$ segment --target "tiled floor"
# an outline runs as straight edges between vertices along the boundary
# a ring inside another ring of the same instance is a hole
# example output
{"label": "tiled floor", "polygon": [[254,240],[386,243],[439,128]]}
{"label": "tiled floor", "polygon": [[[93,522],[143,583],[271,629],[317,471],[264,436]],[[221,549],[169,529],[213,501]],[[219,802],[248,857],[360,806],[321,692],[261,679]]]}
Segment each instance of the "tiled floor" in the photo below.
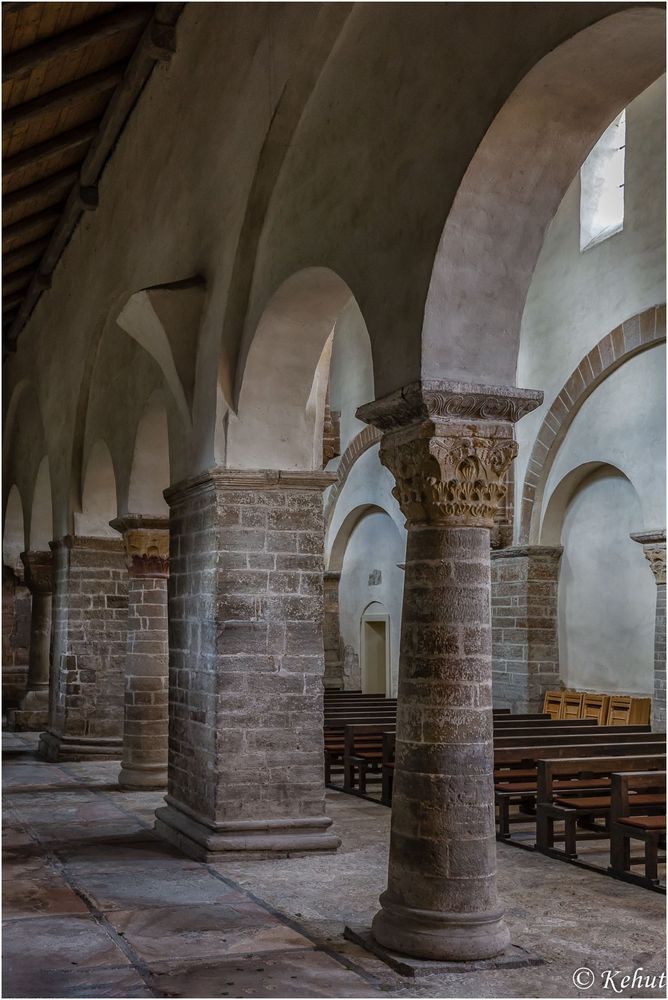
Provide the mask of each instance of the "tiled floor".
{"label": "tiled floor", "polygon": [[[579,993],[571,979],[578,967],[590,966],[598,976],[609,968],[625,973],[642,966],[645,974],[663,972],[663,899],[658,895],[510,847],[499,847],[499,881],[514,942],[543,960],[538,967],[440,975],[414,980],[403,978],[341,936],[345,923],[368,925],[385,882],[390,811],[376,804],[329,792],[328,807],[344,843],[337,854],[295,859],[202,865],[181,856],[154,837],[151,822],[161,794],[120,792],[115,784],[118,763],[46,764],[35,759],[33,735],[5,736],[4,785],[4,997],[366,997],[381,996],[543,997],[600,995],[594,990]],[[620,995],[663,996],[665,990],[628,990]]]}

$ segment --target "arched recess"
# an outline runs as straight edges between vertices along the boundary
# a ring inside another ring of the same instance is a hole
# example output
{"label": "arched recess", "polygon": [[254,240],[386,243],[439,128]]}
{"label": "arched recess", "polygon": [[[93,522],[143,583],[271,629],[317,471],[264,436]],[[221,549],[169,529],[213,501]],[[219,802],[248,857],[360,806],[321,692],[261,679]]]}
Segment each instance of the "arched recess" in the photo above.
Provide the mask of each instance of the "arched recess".
{"label": "arched recess", "polygon": [[343,565],[343,561],[347,547],[353,532],[362,519],[372,513],[389,514],[380,506],[373,504],[367,504],[356,507],[348,513],[342,523],[332,544],[327,562],[327,572],[340,573]]}
{"label": "arched recess", "polygon": [[392,690],[390,615],[386,606],[381,601],[372,601],[365,608],[360,619],[360,642],[361,688],[363,693],[389,695]]}
{"label": "arched recess", "polygon": [[582,690],[647,694],[653,692],[654,626],[656,583],[648,569],[642,549],[631,537],[637,525],[642,523],[641,503],[635,487],[620,469],[607,463],[587,463],[569,472],[551,496],[546,513],[542,544],[562,544],[558,593],[559,654],[561,679],[567,685]]}
{"label": "arched recess", "polygon": [[536,543],[541,532],[540,524],[544,492],[554,460],[567,432],[584,403],[599,385],[630,358],[666,340],[665,304],[647,310],[627,320],[604,337],[582,360],[566,381],[545,416],[535,441],[529,461],[522,490],[519,539],[521,544]]}
{"label": "arched recess", "polygon": [[5,513],[3,533],[3,564],[22,575],[22,567],[20,555],[26,548],[24,512],[21,498],[17,485],[13,484],[9,490]]}
{"label": "arched recess", "polygon": [[547,228],[566,191],[594,143],[620,111],[664,72],[664,13],[647,5],[615,13],[579,32],[540,60],[524,77],[494,119],[467,168],[445,224],[434,265],[426,304],[422,341],[422,377],[471,380],[487,384],[515,384],[522,311]]}
{"label": "arched recess", "polygon": [[170,484],[169,436],[167,415],[161,393],[155,392],[149,399],[137,428],[133,457],[130,475],[127,506],[130,513],[147,515],[168,516],[168,508],[162,493]]}
{"label": "arched recess", "polygon": [[51,482],[49,462],[49,458],[45,454],[40,464],[35,482],[30,517],[30,530],[28,543],[30,550],[43,551],[48,551],[50,542],[53,537],[53,516]]}
{"label": "arched recess", "polygon": [[74,514],[75,535],[118,538],[117,532],[111,528],[109,522],[117,517],[118,511],[116,481],[114,467],[109,448],[103,440],[99,439],[91,447],[86,464],[82,490],[82,510]]}
{"label": "arched recess", "polygon": [[338,317],[353,296],[346,284],[330,269],[314,267],[299,271],[280,286],[265,308],[237,380],[238,403],[237,414],[228,414],[227,443],[227,463],[230,468],[304,470],[319,468],[322,464],[322,423],[332,338]]}

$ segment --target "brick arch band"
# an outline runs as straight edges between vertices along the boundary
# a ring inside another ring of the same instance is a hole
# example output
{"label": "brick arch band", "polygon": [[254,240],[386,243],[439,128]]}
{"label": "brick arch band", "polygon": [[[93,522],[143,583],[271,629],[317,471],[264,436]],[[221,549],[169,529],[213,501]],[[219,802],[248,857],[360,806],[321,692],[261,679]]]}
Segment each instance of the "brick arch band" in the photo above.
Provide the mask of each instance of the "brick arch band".
{"label": "brick arch band", "polygon": [[522,491],[520,518],[519,545],[538,541],[538,529],[544,492],[548,477],[559,448],[569,428],[585,401],[602,382],[632,357],[666,340],[665,308],[664,304],[652,307],[626,320],[600,340],[582,360],[566,381],[546,414],[535,441],[528,464]]}
{"label": "brick arch band", "polygon": [[336,505],[352,467],[361,454],[381,440],[381,432],[369,424],[358,433],[347,446],[336,469],[337,480],[332,487],[326,500],[325,509],[325,524],[327,529]]}

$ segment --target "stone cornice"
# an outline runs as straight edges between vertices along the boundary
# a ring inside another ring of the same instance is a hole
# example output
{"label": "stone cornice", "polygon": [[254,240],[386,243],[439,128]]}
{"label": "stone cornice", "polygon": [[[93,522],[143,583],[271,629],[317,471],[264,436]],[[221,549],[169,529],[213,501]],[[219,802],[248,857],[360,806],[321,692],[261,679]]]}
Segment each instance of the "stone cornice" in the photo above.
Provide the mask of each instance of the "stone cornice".
{"label": "stone cornice", "polygon": [[165,500],[171,506],[188,497],[219,490],[250,490],[265,491],[270,490],[323,491],[337,481],[336,473],[324,472],[320,470],[287,470],[234,470],[221,467],[215,467],[179,483],[164,491]]}
{"label": "stone cornice", "polygon": [[493,386],[450,380],[425,380],[409,384],[386,396],[359,407],[356,413],[357,417],[383,431],[395,430],[424,421],[485,421],[514,423],[540,405],[543,399],[542,391],[503,386]]}
{"label": "stone cornice", "polygon": [[127,513],[116,518],[109,522],[110,526],[121,534],[131,530],[158,531],[169,531],[169,520],[168,516],[143,515],[139,514]]}
{"label": "stone cornice", "polygon": [[113,552],[118,552],[122,550],[123,546],[122,539],[110,537],[84,536],[69,534],[48,543],[50,547],[54,552],[61,548],[76,549],[86,549]]}
{"label": "stone cornice", "polygon": [[20,557],[25,569],[25,583],[33,593],[48,595],[53,592],[54,582],[53,551],[31,550],[21,553]]}
{"label": "stone cornice", "polygon": [[492,550],[491,555],[492,560],[506,558],[530,557],[559,559],[563,552],[563,546],[552,546],[531,545],[527,546],[515,546],[499,549]]}

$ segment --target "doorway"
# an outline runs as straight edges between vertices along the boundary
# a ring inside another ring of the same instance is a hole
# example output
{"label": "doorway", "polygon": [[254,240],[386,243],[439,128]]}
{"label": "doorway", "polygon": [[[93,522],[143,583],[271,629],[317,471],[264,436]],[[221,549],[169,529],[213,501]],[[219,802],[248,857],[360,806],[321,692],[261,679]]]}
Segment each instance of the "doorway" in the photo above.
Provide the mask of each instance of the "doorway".
{"label": "doorway", "polygon": [[387,695],[388,689],[389,649],[389,616],[385,614],[364,614],[362,621],[362,692],[368,694],[380,694]]}

